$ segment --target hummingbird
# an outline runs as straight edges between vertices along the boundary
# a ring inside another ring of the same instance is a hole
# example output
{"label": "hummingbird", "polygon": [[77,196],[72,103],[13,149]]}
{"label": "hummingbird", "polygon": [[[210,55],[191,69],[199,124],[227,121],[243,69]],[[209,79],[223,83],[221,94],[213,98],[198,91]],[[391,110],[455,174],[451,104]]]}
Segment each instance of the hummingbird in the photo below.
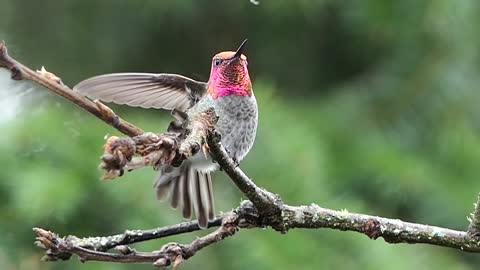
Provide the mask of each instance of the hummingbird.
{"label": "hummingbird", "polygon": [[[248,154],[254,143],[258,120],[258,110],[248,70],[247,58],[243,53],[247,40],[244,40],[236,51],[225,51],[217,54],[212,58],[210,76],[208,82],[201,82],[181,75],[164,73],[115,73],[96,76],[80,82],[73,89],[91,99],[138,107],[171,110],[173,115],[180,113],[188,119],[193,117],[213,107],[219,119],[214,127],[221,136],[221,143],[226,149],[232,159],[238,163]],[[209,222],[215,218],[215,212],[211,173],[219,168],[208,153],[204,154],[200,152],[185,160],[177,167],[170,165],[162,165],[157,169],[161,172],[154,182],[154,189],[159,200],[169,199],[171,205],[174,209],[181,208],[184,219],[190,219],[193,211],[197,219],[200,228],[207,228]]]}

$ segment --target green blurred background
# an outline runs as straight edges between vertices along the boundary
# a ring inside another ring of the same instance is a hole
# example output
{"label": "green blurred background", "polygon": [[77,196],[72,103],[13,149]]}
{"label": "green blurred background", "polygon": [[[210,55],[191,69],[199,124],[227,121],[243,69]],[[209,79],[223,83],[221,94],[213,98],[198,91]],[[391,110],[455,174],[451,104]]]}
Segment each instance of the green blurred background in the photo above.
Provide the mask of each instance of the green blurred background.
{"label": "green blurred background", "polygon": [[[75,0],[66,1],[0,0],[0,40],[5,40],[13,56],[34,69],[44,66],[70,86],[90,76],[111,72],[134,71],[178,73],[202,80],[208,79],[211,56],[220,51],[235,49],[245,37],[250,39],[247,50],[250,72],[260,108],[260,120],[256,145],[241,166],[259,185],[279,194],[290,204],[318,203],[322,206],[431,224],[462,230],[468,225],[466,218],[479,191],[480,137],[479,75],[480,67],[480,2],[476,0],[396,1],[370,0],[364,1],[310,0],[288,1],[260,0],[260,6],[247,1]],[[34,247],[32,227],[39,226],[64,234],[83,236],[115,234],[128,229],[145,229],[181,222],[180,214],[155,200],[152,188],[153,170],[146,169],[129,173],[115,181],[98,181],[101,172],[97,169],[104,135],[119,133],[71,104],[45,90],[26,82],[12,82],[5,70],[0,72],[0,269],[152,269],[150,265],[125,265],[91,262],[82,265],[77,259],[59,263],[40,262],[42,251]],[[235,237],[203,250],[183,265],[185,269],[479,269],[480,256],[445,248],[422,245],[390,245],[381,240],[373,241],[362,235],[328,230],[292,230],[285,236],[269,230],[241,230]],[[163,131],[170,120],[167,112],[113,106],[121,116],[149,131]],[[217,211],[227,211],[237,206],[242,196],[222,172],[213,176]],[[188,242],[206,231],[134,245],[140,250],[155,250],[168,241]]]}

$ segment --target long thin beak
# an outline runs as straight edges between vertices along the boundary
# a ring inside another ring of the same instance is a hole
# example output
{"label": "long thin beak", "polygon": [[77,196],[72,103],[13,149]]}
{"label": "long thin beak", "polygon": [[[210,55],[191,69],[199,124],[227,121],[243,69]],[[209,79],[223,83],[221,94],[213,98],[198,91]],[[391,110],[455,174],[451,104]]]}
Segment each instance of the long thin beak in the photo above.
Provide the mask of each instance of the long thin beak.
{"label": "long thin beak", "polygon": [[232,58],[240,58],[243,52],[245,46],[248,40],[249,39],[245,39],[241,44],[235,53],[234,57]]}

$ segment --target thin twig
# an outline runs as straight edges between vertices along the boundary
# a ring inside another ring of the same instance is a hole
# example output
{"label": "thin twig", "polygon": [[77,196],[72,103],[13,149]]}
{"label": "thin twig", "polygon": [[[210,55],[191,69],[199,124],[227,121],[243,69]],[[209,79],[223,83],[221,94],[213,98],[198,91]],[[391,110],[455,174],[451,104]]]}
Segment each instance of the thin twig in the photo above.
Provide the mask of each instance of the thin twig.
{"label": "thin twig", "polygon": [[[148,230],[127,230],[123,233],[110,236],[100,237],[89,237],[79,238],[75,236],[71,236],[67,237],[72,245],[98,251],[106,251],[112,248],[122,245],[127,245],[135,243],[177,235],[196,231],[200,229],[197,221],[191,221]],[[218,217],[209,223],[208,228],[217,227],[221,225],[222,219],[224,217]]]}
{"label": "thin twig", "polygon": [[160,134],[156,134],[149,132],[133,137],[120,138],[115,136],[109,137],[104,146],[104,153],[101,158],[103,162],[98,166],[102,169],[107,170],[101,179],[112,179],[123,175],[124,169],[132,170],[150,166],[156,169],[161,165],[167,165],[179,166],[186,159],[194,155],[199,151],[206,146],[205,140],[208,134],[213,131],[214,125],[218,119],[213,109],[209,109],[204,112],[200,113],[195,117],[189,119],[184,123],[188,136],[183,133],[177,133],[169,132]]}
{"label": "thin twig", "polygon": [[129,136],[135,136],[145,133],[141,129],[117,116],[110,108],[97,101],[97,102],[92,101],[69,88],[58,80],[52,78],[51,74],[48,76],[44,76],[48,73],[44,71],[36,72],[23,65],[9,56],[6,45],[2,42],[0,42],[0,67],[4,67],[11,71],[11,77],[15,80],[29,80],[36,83],[61,96],[87,111],[106,123],[115,128],[122,133]]}
{"label": "thin twig", "polygon": [[225,149],[221,144],[221,136],[218,134],[212,133],[207,139],[208,144],[213,158],[238,187],[263,215],[274,215],[279,213],[282,202],[278,196],[264,189],[260,188],[246,175],[229,155]]}
{"label": "thin twig", "polygon": [[[73,254],[77,255],[82,262],[91,261],[100,261],[122,263],[139,263],[150,262],[159,267],[170,266],[172,263],[175,268],[183,261],[195,255],[198,251],[227,237],[232,235],[237,231],[237,227],[239,223],[239,218],[236,213],[232,212],[223,217],[220,228],[205,236],[196,239],[189,244],[184,245],[172,242],[164,245],[160,250],[151,252],[138,252],[126,246],[115,244],[119,253],[113,253],[86,248],[82,245],[78,238],[71,236],[63,238],[53,232],[38,228],[34,228],[36,235],[36,245],[46,250],[43,260],[49,261],[68,260]],[[183,230],[178,226],[173,230],[169,229],[170,235],[177,233],[179,229],[185,232],[197,229],[197,224],[190,224],[183,228],[188,228],[188,230]],[[139,241],[139,234],[133,234],[134,237]],[[149,232],[144,232],[146,236]],[[88,241],[92,242],[90,238]]]}

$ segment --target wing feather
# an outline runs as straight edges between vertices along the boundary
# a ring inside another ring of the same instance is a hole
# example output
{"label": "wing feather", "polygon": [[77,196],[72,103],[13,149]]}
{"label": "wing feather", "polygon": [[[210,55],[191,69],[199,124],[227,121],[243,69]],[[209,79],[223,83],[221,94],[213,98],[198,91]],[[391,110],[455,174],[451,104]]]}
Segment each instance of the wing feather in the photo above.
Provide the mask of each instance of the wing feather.
{"label": "wing feather", "polygon": [[174,109],[184,111],[192,106],[206,94],[206,83],[197,81],[180,75],[172,74],[136,73],[114,73],[97,76],[87,79],[76,85],[73,89],[90,98],[94,99],[137,107],[149,108]]}

